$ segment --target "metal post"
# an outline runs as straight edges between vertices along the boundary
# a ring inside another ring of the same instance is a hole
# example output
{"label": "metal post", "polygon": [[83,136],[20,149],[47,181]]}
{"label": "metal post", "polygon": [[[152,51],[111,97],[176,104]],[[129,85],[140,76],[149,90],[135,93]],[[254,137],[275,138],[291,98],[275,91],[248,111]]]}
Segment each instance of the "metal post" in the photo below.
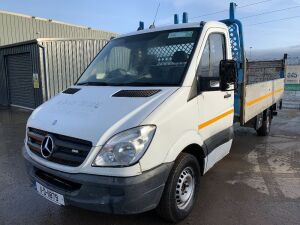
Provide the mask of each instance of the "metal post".
{"label": "metal post", "polygon": [[174,24],[178,24],[179,22],[179,18],[178,14],[174,14]]}
{"label": "metal post", "polygon": [[182,24],[183,23],[188,23],[188,13],[187,12],[183,12]]}
{"label": "metal post", "polygon": [[230,20],[234,20],[235,18],[235,9],[237,5],[236,3],[232,2],[230,3],[229,18]]}
{"label": "metal post", "polygon": [[139,22],[139,26],[137,30],[139,31],[140,30],[144,30],[144,23],[145,22],[141,21]]}

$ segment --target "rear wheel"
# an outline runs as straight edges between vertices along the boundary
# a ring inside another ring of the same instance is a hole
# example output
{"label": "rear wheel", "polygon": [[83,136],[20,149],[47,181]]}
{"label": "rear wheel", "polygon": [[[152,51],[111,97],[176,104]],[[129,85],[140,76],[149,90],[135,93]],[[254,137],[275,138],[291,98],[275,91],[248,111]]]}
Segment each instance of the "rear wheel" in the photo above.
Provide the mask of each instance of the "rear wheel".
{"label": "rear wheel", "polygon": [[269,135],[270,131],[271,123],[271,112],[270,110],[266,110],[268,111],[264,112],[264,116],[263,120],[262,125],[258,130],[257,128],[257,134],[260,136],[265,136]]}
{"label": "rear wheel", "polygon": [[171,171],[166,184],[162,198],[157,209],[158,214],[165,219],[171,222],[177,222],[185,218],[191,212],[197,196],[197,192],[199,187],[200,169],[197,159],[193,155],[186,153],[181,153],[175,163]]}

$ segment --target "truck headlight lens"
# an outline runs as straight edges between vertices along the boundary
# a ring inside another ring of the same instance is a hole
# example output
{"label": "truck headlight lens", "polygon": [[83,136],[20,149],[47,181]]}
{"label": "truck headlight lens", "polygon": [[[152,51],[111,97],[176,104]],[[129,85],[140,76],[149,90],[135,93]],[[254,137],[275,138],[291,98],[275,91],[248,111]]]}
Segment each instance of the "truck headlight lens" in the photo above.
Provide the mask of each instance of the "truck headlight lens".
{"label": "truck headlight lens", "polygon": [[142,157],[144,153],[147,149],[154,135],[157,126],[151,125],[146,125],[127,130],[117,134],[107,141],[105,145],[101,149],[93,162],[92,166],[101,166],[105,167],[105,166],[109,167],[116,166],[127,166],[131,165],[135,163]]}

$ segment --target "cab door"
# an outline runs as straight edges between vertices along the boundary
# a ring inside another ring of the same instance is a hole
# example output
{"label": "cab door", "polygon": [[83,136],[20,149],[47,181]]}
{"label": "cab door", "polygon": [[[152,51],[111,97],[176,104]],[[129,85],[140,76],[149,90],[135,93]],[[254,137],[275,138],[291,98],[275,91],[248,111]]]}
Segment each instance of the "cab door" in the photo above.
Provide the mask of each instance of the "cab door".
{"label": "cab door", "polygon": [[204,141],[204,146],[206,150],[207,160],[207,170],[228,153],[230,149],[233,136],[233,127],[232,129],[234,111],[233,107],[234,101],[234,94],[233,90],[227,91],[222,91],[220,83],[220,75],[219,71],[220,61],[231,57],[227,51],[229,43],[227,40],[227,35],[224,29],[216,30],[215,28],[213,32],[207,32],[206,35],[203,49],[200,54],[200,59],[197,70],[196,75],[198,86],[198,97],[199,117],[198,130],[199,134]]}

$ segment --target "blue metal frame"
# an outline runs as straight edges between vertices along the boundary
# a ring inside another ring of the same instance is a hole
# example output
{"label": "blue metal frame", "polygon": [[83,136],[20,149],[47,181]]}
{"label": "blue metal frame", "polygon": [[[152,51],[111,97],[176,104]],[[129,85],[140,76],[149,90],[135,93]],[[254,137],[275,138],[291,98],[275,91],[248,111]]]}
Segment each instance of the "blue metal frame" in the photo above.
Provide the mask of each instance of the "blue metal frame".
{"label": "blue metal frame", "polygon": [[235,91],[234,102],[234,106],[235,114],[236,116],[240,116],[240,112],[243,96],[241,96],[243,90],[242,90],[245,80],[244,68],[245,64],[244,42],[243,37],[243,29],[242,24],[239,20],[235,19],[235,12],[236,4],[233,2],[230,3],[229,15],[229,19],[219,21],[224,23],[228,26],[231,46],[233,59],[236,61],[237,67],[237,90]]}

